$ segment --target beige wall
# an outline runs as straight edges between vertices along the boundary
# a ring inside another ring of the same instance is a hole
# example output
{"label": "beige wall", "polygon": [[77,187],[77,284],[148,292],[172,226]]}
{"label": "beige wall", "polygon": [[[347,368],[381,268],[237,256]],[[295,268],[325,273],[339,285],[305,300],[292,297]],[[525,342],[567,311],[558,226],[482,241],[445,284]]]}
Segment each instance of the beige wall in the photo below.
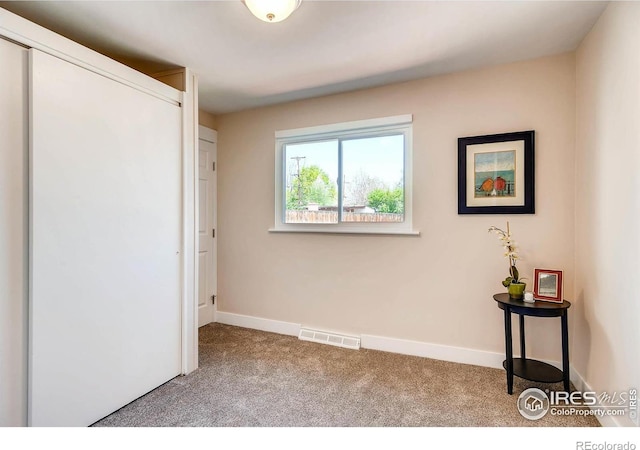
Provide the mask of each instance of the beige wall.
{"label": "beige wall", "polygon": [[199,121],[199,125],[201,125],[212,129],[217,130],[217,116],[214,115],[203,110],[199,110],[199,115],[198,119]]}
{"label": "beige wall", "polygon": [[576,210],[576,303],[573,319],[577,326],[575,338],[581,343],[573,353],[572,362],[594,390],[619,391],[640,386],[640,335],[638,323],[640,316],[638,285],[640,244],[640,30],[640,3],[620,2],[609,6],[577,51]]}
{"label": "beige wall", "polygon": [[[507,220],[522,250],[521,272],[531,280],[533,267],[565,269],[567,298],[573,298],[574,240],[575,63],[573,54],[564,55],[258,109],[218,116],[219,145],[219,311],[285,321],[346,333],[362,333],[504,353],[503,318],[491,295],[504,290],[500,282],[507,274],[507,265],[496,237],[486,231],[490,225],[504,226]],[[408,113],[414,115],[414,228],[422,233],[420,237],[358,236],[268,233],[274,222],[274,131],[278,130]],[[457,215],[457,141],[458,137],[536,129],[536,215]],[[559,320],[530,319],[530,355],[560,361]]]}

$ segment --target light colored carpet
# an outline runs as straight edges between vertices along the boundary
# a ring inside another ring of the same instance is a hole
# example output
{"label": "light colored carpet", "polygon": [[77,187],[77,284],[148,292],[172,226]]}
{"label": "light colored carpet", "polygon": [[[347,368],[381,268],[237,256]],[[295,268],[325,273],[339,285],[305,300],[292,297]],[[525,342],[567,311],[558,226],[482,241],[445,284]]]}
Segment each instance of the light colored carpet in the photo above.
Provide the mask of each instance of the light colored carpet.
{"label": "light colored carpet", "polygon": [[559,417],[548,414],[536,422],[522,417],[516,409],[516,399],[528,386],[561,390],[561,384],[541,385],[516,378],[513,395],[506,394],[506,378],[504,370],[448,362],[363,349],[351,350],[302,341],[294,337],[217,324],[211,324],[200,328],[200,368],[189,376],[175,378],[98,422],[93,426],[112,427],[204,427],[472,427],[535,426],[568,427],[600,426],[594,417],[568,416]]}

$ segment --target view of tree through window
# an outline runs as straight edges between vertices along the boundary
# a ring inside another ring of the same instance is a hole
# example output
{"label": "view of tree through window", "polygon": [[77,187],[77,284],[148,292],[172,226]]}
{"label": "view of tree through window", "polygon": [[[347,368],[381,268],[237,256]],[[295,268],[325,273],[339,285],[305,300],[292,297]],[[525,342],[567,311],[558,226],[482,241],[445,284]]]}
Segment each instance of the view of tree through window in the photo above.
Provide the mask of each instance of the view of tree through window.
{"label": "view of tree through window", "polygon": [[[285,145],[286,175],[286,223],[335,223],[339,220],[337,214],[338,202],[338,140]],[[331,214],[332,210],[336,214]]]}
{"label": "view of tree through window", "polygon": [[355,221],[398,222],[403,220],[404,204],[404,135],[393,135],[392,136],[372,137],[344,140],[342,144],[342,159],[344,187],[343,212],[343,222]]}
{"label": "view of tree through window", "polygon": [[[291,144],[287,144],[284,149],[285,165],[285,223],[386,222],[402,222],[404,218],[404,135],[396,135],[356,138]],[[342,183],[338,184],[340,176]]]}

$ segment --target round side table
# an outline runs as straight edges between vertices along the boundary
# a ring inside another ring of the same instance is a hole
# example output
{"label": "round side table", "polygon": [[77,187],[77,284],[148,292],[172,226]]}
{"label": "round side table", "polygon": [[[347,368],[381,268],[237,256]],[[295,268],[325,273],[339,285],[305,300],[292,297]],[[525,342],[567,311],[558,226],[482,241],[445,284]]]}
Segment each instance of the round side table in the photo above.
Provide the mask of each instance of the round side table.
{"label": "round side table", "polygon": [[[521,300],[511,299],[507,293],[500,293],[493,296],[499,308],[504,311],[506,359],[503,364],[507,373],[507,394],[513,394],[513,375],[532,381],[551,383],[563,381],[565,391],[570,393],[568,327],[567,312],[572,303],[565,300],[561,303],[538,301],[534,303],[527,303]],[[543,317],[560,317],[561,321],[562,351],[562,371],[555,367],[541,361],[526,358],[524,316]],[[520,358],[513,358],[511,313],[519,314],[520,342],[521,353]]]}

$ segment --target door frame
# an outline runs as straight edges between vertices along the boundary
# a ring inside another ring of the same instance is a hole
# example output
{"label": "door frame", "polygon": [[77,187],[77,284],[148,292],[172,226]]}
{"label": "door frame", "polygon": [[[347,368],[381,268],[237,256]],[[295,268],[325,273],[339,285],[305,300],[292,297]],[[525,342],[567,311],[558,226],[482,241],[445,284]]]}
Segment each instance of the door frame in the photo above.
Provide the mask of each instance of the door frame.
{"label": "door frame", "polygon": [[182,217],[183,225],[182,297],[181,301],[182,313],[182,375],[187,375],[198,368],[198,325],[197,321],[198,299],[198,276],[197,272],[198,254],[198,216],[199,212],[198,159],[198,143],[199,139],[198,120],[198,78],[188,67],[185,71],[185,82],[184,91],[180,92],[182,98],[183,126],[183,140],[182,153],[183,175],[182,185],[183,191]]}
{"label": "door frame", "polygon": [[198,368],[197,312],[198,293],[197,276],[197,228],[198,182],[197,178],[198,108],[197,94],[198,90],[197,76],[190,70],[186,68],[185,89],[181,91],[148,76],[8,11],[0,7],[0,36],[29,48],[33,48],[74,64],[168,102],[180,105],[182,110],[182,124],[183,136],[181,153],[182,157],[182,185],[181,288],[181,339],[182,363],[181,372],[185,375]]}
{"label": "door frame", "polygon": [[28,280],[29,188],[28,177],[29,167],[28,128],[29,102],[28,98],[29,80],[29,50],[23,46],[0,37],[0,57],[5,65],[0,75],[0,95],[4,103],[0,105],[0,119],[8,125],[8,134],[0,134],[0,197],[8,214],[7,221],[0,224],[0,266],[4,271],[0,276],[0,360],[0,427],[27,426],[28,344]]}

